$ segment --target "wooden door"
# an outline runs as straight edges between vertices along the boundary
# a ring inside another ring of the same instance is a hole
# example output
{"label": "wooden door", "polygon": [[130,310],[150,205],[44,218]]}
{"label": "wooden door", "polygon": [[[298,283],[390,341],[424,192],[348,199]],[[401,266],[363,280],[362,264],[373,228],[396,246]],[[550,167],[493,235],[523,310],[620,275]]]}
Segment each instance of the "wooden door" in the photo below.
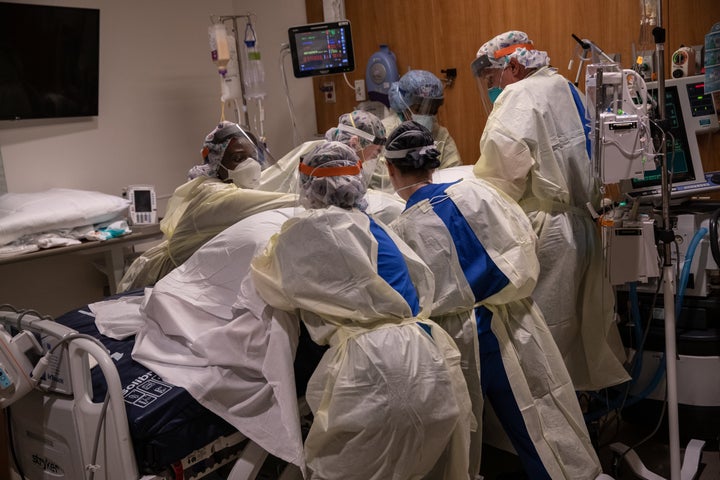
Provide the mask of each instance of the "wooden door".
{"label": "wooden door", "polygon": [[[634,49],[639,49],[641,8],[640,0],[607,0],[600,2],[557,0],[532,1],[528,0],[345,0],[346,17],[351,21],[357,70],[346,75],[349,83],[365,78],[365,65],[380,44],[387,44],[397,57],[398,69],[401,75],[410,69],[426,69],[443,79],[442,69],[455,68],[458,75],[453,85],[445,89],[445,102],[439,113],[439,122],[448,128],[456,142],[464,163],[473,164],[479,156],[479,140],[486,120],[469,66],[482,43],[498,34],[513,29],[525,31],[534,42],[537,48],[548,52],[552,65],[570,80],[575,80],[579,61],[575,61],[572,70],[567,66],[576,53],[572,34],[591,40],[609,54],[619,54],[623,68],[632,68]],[[676,1],[663,0],[661,22],[666,30],[665,53],[666,78],[670,68],[670,55],[682,45],[702,45],[706,34],[715,22],[720,22],[720,3],[716,0]],[[337,123],[338,117],[356,106],[354,91],[340,75],[329,77],[318,77],[314,79],[318,132],[323,132]],[[720,133],[699,139],[706,170],[720,170]],[[308,22],[323,22],[322,0],[306,0]],[[328,79],[335,82],[337,103],[326,103],[319,86]],[[580,88],[584,88],[584,70],[580,77]]]}

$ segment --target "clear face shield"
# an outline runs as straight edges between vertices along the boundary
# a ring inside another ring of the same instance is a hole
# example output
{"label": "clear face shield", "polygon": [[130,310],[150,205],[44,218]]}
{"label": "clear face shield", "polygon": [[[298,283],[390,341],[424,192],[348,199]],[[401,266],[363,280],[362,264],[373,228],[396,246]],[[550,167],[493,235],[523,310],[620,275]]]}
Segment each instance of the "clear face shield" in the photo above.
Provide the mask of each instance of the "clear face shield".
{"label": "clear face shield", "polygon": [[[376,159],[369,185],[365,195],[367,203],[366,213],[388,225],[400,215],[405,207],[405,201],[396,193],[390,177],[384,148],[382,148],[379,155]],[[363,175],[366,175],[365,165],[363,165]]]}
{"label": "clear face shield", "polygon": [[257,154],[257,149],[255,145],[246,139],[241,137],[233,137],[226,148],[224,155],[219,166],[218,177],[227,182],[231,182],[240,188],[251,189],[256,189],[260,182],[261,168],[261,164],[255,157]]}
{"label": "clear face shield", "polygon": [[444,101],[444,97],[425,97],[415,96],[411,98],[411,105],[408,105],[404,114],[405,120],[412,120],[422,125],[432,132],[433,132],[437,122],[437,114]]}
{"label": "clear face shield", "polygon": [[245,139],[255,146],[257,151],[253,156],[260,164],[263,170],[276,162],[276,159],[271,155],[264,142],[259,141],[253,133],[246,129],[236,124],[231,124],[215,132],[212,142],[217,143],[221,143],[230,137],[237,137]]}
{"label": "clear face shield", "polygon": [[378,163],[378,157],[386,141],[386,137],[379,137],[358,128],[349,125],[339,124],[337,129],[357,138],[357,144],[350,145],[356,152],[362,164],[362,175],[366,185],[369,187]]}
{"label": "clear face shield", "polygon": [[410,109],[414,116],[419,115],[425,115],[436,116],[444,101],[444,97],[418,97],[413,97],[412,105]]}
{"label": "clear face shield", "polygon": [[482,105],[487,117],[492,110],[495,101],[502,90],[501,79],[504,68],[491,61],[487,55],[483,55],[478,57],[472,62],[471,66],[480,94]]}
{"label": "clear face shield", "polygon": [[404,88],[398,83],[394,83],[389,94],[391,106],[398,114],[402,121],[406,121],[413,120],[424,125],[430,130],[440,107],[443,103],[442,87],[434,85],[419,86],[416,91],[408,90]]}

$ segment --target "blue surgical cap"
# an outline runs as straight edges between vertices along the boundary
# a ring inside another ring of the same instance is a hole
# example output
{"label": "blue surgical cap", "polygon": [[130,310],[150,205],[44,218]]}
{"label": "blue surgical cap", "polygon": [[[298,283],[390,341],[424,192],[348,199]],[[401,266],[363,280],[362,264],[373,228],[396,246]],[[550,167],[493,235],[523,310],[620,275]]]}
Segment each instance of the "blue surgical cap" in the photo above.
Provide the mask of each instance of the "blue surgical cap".
{"label": "blue surgical cap", "polygon": [[425,103],[430,105],[436,111],[443,101],[443,84],[435,75],[428,71],[422,70],[411,70],[402,76],[398,82],[394,82],[391,86],[388,93],[391,108],[398,113],[402,112],[409,109],[414,106],[418,106]]}

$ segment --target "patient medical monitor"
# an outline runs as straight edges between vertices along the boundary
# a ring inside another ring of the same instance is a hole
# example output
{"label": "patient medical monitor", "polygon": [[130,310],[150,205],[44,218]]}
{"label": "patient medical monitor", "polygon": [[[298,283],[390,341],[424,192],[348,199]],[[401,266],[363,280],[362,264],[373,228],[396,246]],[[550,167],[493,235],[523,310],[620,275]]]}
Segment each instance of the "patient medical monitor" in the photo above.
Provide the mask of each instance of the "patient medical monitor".
{"label": "patient medical monitor", "polygon": [[157,204],[155,191],[153,185],[130,185],[127,190],[127,197],[130,201],[129,214],[131,223],[135,225],[140,224],[152,224],[157,223]]}
{"label": "patient medical monitor", "polygon": [[339,22],[319,23],[292,27],[288,29],[289,43],[292,59],[294,76],[298,78],[349,72],[355,70],[355,66],[350,21],[344,20]]}
{"label": "patient medical monitor", "polygon": [[[711,96],[704,94],[704,75],[665,80],[665,106],[667,125],[666,143],[667,147],[667,164],[672,173],[671,197],[686,197],[709,191],[720,189],[720,184],[710,181],[714,172],[704,172],[698,145],[697,134],[710,133],[718,130],[718,119]],[[633,178],[631,196],[655,201],[661,198],[661,170],[659,167],[653,170],[645,171],[643,178]],[[646,85],[651,96],[657,100],[657,82],[650,82]]]}

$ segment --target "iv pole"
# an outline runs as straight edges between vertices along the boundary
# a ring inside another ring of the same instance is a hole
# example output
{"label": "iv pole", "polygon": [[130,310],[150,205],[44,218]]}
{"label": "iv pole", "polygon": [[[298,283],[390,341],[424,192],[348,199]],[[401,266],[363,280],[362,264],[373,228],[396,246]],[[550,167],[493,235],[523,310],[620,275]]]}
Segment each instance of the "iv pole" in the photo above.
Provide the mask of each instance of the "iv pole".
{"label": "iv pole", "polygon": [[[663,269],[664,322],[667,402],[671,480],[692,480],[696,476],[705,441],[691,439],[686,448],[684,461],[681,469],[679,434],[678,404],[677,393],[677,369],[675,295],[674,274],[671,255],[671,247],[675,237],[670,219],[670,189],[667,164],[667,145],[664,141],[660,153],[661,158],[662,206],[663,229],[660,233],[660,241],[663,245],[664,262]],[[657,24],[652,33],[655,40],[658,78],[657,85],[658,123],[665,128],[666,115],[665,106],[664,44],[665,40],[665,30],[662,26],[662,0],[657,1]],[[621,443],[613,443],[611,449],[625,458],[635,474],[646,480],[665,480],[646,468],[635,452]]]}
{"label": "iv pole", "polygon": [[245,126],[249,126],[249,118],[247,106],[245,98],[245,93],[243,69],[241,58],[241,53],[239,36],[240,34],[237,23],[237,18],[243,18],[250,21],[252,15],[248,14],[243,15],[217,16],[210,16],[211,23],[223,23],[228,20],[231,20],[234,33],[234,37],[236,49],[236,54],[239,74],[242,108],[242,118],[240,118],[240,112],[238,112],[238,123]]}

